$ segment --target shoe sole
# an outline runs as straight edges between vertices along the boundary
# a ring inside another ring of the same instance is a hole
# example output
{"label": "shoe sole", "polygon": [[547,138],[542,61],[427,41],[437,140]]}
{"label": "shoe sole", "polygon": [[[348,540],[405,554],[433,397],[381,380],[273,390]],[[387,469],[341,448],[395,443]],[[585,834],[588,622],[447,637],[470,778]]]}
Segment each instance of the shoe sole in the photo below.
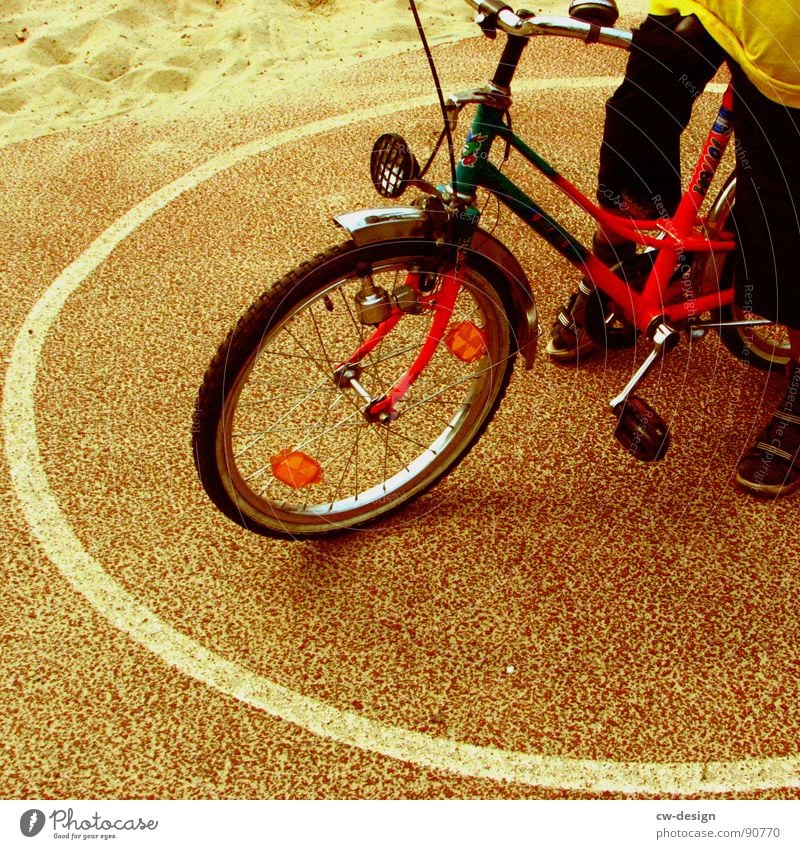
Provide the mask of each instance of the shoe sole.
{"label": "shoe sole", "polygon": [[754,483],[743,478],[737,473],[735,479],[737,484],[744,489],[753,494],[759,496],[772,497],[788,495],[800,488],[800,478],[791,483],[778,485],[778,484],[771,485]]}
{"label": "shoe sole", "polygon": [[598,350],[598,346],[594,342],[588,341],[574,348],[556,348],[551,339],[546,345],[545,352],[553,361],[560,362],[573,362],[583,357],[587,357]]}

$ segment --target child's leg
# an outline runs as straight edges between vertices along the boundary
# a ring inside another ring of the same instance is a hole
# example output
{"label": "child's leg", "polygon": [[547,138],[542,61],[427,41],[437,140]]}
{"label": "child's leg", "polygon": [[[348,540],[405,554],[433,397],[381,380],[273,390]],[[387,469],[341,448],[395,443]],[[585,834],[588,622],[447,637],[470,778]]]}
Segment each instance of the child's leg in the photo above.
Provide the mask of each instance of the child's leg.
{"label": "child's leg", "polygon": [[[694,17],[670,16],[648,16],[636,34],[624,81],[607,103],[603,140],[601,147],[597,194],[600,205],[635,218],[667,217],[674,212],[681,195],[680,158],[680,136],[690,118],[694,100],[723,61],[724,54]],[[592,282],[585,279],[556,316],[546,350],[552,361],[573,362],[592,353],[597,347],[583,330],[583,320],[586,301],[592,290]],[[594,240],[595,254],[610,267],[635,254],[635,246],[599,229]]]}
{"label": "child's leg", "polygon": [[748,310],[788,326],[791,355],[788,384],[784,398],[751,449],[744,454],[737,467],[737,482],[752,492],[773,497],[790,493],[800,488],[800,286],[797,269],[800,252],[800,160],[800,110],[786,108],[759,92],[737,66],[732,64],[735,98],[734,106],[737,149],[737,178],[735,220],[738,242],[736,274],[737,303]]}
{"label": "child's leg", "polygon": [[695,17],[650,15],[636,33],[624,80],[607,104],[603,140],[601,144],[598,179],[598,198],[602,204],[638,217],[665,217],[673,214],[681,197],[680,138],[691,117],[694,101],[724,61],[725,55]]}

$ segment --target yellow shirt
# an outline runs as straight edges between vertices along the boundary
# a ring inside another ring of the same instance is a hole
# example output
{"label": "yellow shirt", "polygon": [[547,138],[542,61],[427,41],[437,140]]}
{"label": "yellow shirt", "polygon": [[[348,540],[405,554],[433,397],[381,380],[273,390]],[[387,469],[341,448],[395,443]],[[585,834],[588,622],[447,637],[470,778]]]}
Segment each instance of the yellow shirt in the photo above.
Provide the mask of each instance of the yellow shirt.
{"label": "yellow shirt", "polygon": [[695,14],[713,38],[741,67],[753,84],[768,98],[794,108],[800,108],[800,0],[651,0],[650,12],[659,16],[678,12],[684,15]]}

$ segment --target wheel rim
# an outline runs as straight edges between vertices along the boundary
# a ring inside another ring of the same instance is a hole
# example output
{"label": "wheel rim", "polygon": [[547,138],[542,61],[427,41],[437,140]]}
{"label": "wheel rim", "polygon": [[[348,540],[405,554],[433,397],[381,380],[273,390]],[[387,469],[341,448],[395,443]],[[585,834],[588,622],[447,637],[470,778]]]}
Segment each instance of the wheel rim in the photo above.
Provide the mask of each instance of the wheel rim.
{"label": "wheel rim", "polygon": [[[218,455],[225,485],[244,516],[282,532],[306,534],[362,524],[411,499],[446,472],[478,433],[499,392],[511,343],[505,313],[491,286],[477,272],[469,271],[447,328],[458,328],[469,322],[486,342],[480,357],[471,363],[458,358],[443,342],[400,406],[400,417],[389,425],[369,424],[363,416],[364,400],[351,388],[338,388],[332,373],[372,331],[359,323],[353,301],[361,283],[352,273],[341,276],[281,314],[266,331],[258,350],[239,372],[227,396],[218,437]],[[431,323],[430,308],[417,315],[405,314],[395,328],[361,363],[359,381],[374,399],[385,393],[413,360]],[[372,264],[372,280],[389,291],[404,280],[412,259],[394,260]],[[285,466],[303,466],[302,475],[291,470],[286,484]]]}

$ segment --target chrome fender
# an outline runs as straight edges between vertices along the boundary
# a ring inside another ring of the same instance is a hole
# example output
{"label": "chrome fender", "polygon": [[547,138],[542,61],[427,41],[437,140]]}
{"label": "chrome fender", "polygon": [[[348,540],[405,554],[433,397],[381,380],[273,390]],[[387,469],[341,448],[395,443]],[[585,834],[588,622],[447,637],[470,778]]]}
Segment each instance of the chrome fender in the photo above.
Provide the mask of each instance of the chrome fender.
{"label": "chrome fender", "polygon": [[[517,349],[523,359],[526,369],[531,369],[535,361],[540,330],[535,299],[527,276],[519,263],[510,251],[498,239],[478,227],[473,237],[471,249],[490,261],[505,280],[512,304],[513,312],[509,319],[515,331]],[[414,207],[394,207],[355,211],[334,217],[334,221],[348,233],[358,247],[384,241],[411,239],[436,239],[441,233],[440,222],[435,219],[444,214]]]}

